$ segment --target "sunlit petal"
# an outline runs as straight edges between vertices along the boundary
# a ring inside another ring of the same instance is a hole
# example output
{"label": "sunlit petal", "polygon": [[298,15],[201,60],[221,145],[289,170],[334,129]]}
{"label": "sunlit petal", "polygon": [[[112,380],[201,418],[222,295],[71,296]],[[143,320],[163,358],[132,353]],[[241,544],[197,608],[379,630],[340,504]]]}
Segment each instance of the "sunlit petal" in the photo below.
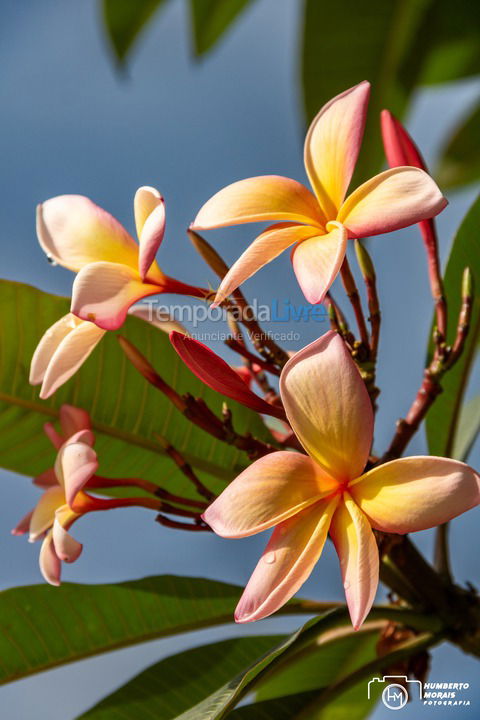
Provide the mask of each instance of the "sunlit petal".
{"label": "sunlit petal", "polygon": [[136,269],[138,260],[138,246],[130,235],[116,219],[85,196],[78,195],[62,195],[50,199],[37,207],[37,232],[40,245],[47,255],[59,264],[75,272],[89,263],[99,261],[122,262]]}
{"label": "sunlit petal", "polygon": [[348,493],[344,493],[343,500],[339,505],[333,517],[330,529],[330,534],[334,543],[339,559],[347,602],[353,626],[356,630],[361,626],[373,603],[378,586],[379,576],[379,554],[377,544],[369,523],[364,514],[352,499]]}
{"label": "sunlit petal", "polygon": [[421,169],[410,167],[396,167],[379,174],[366,182],[349,195],[338,213],[338,221],[344,224],[352,237],[362,237],[390,232],[435,216],[445,208],[447,201],[432,178]]}
{"label": "sunlit petal", "polygon": [[302,184],[292,179],[275,175],[270,175],[250,178],[236,182],[219,191],[201,208],[191,228],[195,230],[202,230],[258,221],[277,221],[296,222],[324,226],[325,219],[313,194]]}
{"label": "sunlit petal", "polygon": [[83,549],[83,545],[73,538],[67,531],[67,530],[78,516],[72,512],[68,505],[57,509],[52,531],[52,536],[56,555],[64,562],[71,563],[78,559]]}
{"label": "sunlit petal", "polygon": [[50,397],[57,389],[73,376],[86,360],[103,337],[105,331],[99,328],[95,324],[76,319],[77,323],[75,328],[61,341],[51,357],[44,375],[40,396],[43,400]]}
{"label": "sunlit petal", "polygon": [[39,564],[41,572],[44,578],[50,585],[59,586],[61,577],[61,562],[55,551],[51,530],[44,539],[41,547],[39,559]]}
{"label": "sunlit petal", "polygon": [[356,163],[364,131],[370,88],[370,84],[365,81],[330,100],[320,111],[312,122],[305,141],[304,160],[309,179],[327,219],[334,219],[348,189]]}
{"label": "sunlit petal", "polygon": [[63,486],[66,502],[71,508],[77,494],[94,474],[98,468],[98,461],[95,451],[90,446],[83,442],[67,442],[60,450],[57,456],[55,464],[55,472],[59,483]]}
{"label": "sunlit petal", "polygon": [[220,285],[215,298],[215,305],[219,304],[244,282],[264,266],[276,258],[286,249],[295,243],[319,235],[319,229],[308,225],[290,224],[283,223],[272,226],[259,235],[232,266]]}
{"label": "sunlit petal", "polygon": [[373,431],[373,412],[367,390],[344,342],[336,332],[329,331],[318,340],[299,351],[290,359],[283,369],[280,381],[280,390],[285,409],[291,425],[302,444],[311,456],[321,464],[328,473],[340,480],[353,479],[363,471],[371,446]]}
{"label": "sunlit petal", "polygon": [[235,611],[235,622],[243,623],[261,619],[273,613],[286,603],[300,588],[310,575],[322,552],[327,536],[332,516],[338,502],[338,497],[330,501],[322,500],[278,525],[272,535],[261,558],[248,583]]}
{"label": "sunlit petal", "polygon": [[292,264],[298,281],[307,301],[313,304],[322,302],[326,293],[332,284],[341,267],[345,255],[347,243],[347,233],[344,227],[338,224],[329,233],[306,240],[297,245],[292,254]]}
{"label": "sunlit petal", "polygon": [[257,460],[232,481],[207,510],[203,516],[208,525],[220,536],[232,538],[244,537],[258,533],[277,524],[298,513],[321,498],[337,489],[338,483],[324,473],[318,465],[308,457],[299,453],[282,451],[269,454]]}
{"label": "sunlit petal", "polygon": [[40,384],[43,380],[52,356],[55,351],[63,339],[75,328],[82,322],[70,312],[55,323],[44,333],[37,346],[33,355],[31,363],[29,380],[30,384],[35,385]]}
{"label": "sunlit petal", "polygon": [[402,534],[431,528],[450,520],[480,503],[480,479],[478,474],[468,466],[463,463],[446,458],[428,457],[408,457],[389,462],[370,470],[349,488],[351,495],[370,520],[373,527],[383,531]]}
{"label": "sunlit petal", "polygon": [[138,268],[141,279],[144,280],[149,271],[159,247],[164,237],[166,220],[164,200],[158,191],[153,188],[143,187],[138,190],[135,196],[134,206],[135,210],[135,218],[139,243],[139,253]]}
{"label": "sunlit petal", "polygon": [[143,298],[162,292],[161,287],[147,283],[141,281],[138,271],[121,264],[108,262],[97,262],[89,265],[79,272],[74,282],[72,292],[72,312],[84,320],[90,320],[105,330],[116,330],[123,324],[129,307]]}
{"label": "sunlit petal", "polygon": [[161,194],[157,189],[150,186],[141,186],[136,192],[134,199],[134,215],[137,235],[139,239],[146,221],[153,211],[159,206],[165,204]]}
{"label": "sunlit petal", "polygon": [[50,488],[45,491],[40,498],[33,512],[30,524],[30,542],[34,542],[40,538],[53,524],[55,517],[55,511],[60,507],[65,504],[65,494],[62,487],[58,485]]}

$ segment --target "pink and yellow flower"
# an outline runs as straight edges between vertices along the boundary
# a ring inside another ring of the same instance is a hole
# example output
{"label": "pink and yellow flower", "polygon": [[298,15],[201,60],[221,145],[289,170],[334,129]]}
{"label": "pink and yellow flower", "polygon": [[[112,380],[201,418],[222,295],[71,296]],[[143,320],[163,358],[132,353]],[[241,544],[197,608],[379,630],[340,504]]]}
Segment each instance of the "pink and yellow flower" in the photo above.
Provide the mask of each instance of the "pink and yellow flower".
{"label": "pink and yellow flower", "polygon": [[[41,384],[40,398],[47,399],[61,386],[74,375],[88,358],[107,331],[92,322],[80,319],[72,313],[68,313],[50,327],[41,338],[32,358],[29,379],[31,385]],[[186,332],[182,325],[164,314],[158,315],[150,312],[150,308],[140,304],[129,309],[128,314],[144,320],[167,333],[174,331],[181,333]]]}
{"label": "pink and yellow flower", "polygon": [[214,301],[218,304],[242,283],[289,247],[293,246],[292,263],[298,281],[307,300],[312,303],[321,302],[340,269],[345,255],[348,238],[357,238],[389,232],[408,226],[438,214],[447,203],[433,179],[417,167],[397,167],[375,176],[346,196],[355,167],[363,136],[370,86],[368,82],[364,82],[337,96],[324,106],[313,121],[306,136],[304,156],[306,171],[314,192],[292,179],[274,175],[255,177],[235,182],[217,193],[201,208],[191,228],[200,231],[243,223],[272,221],[276,223],[261,233],[234,264],[221,283]]}
{"label": "pink and yellow flower", "polygon": [[165,234],[165,208],[163,198],[155,188],[142,187],[135,193],[134,210],[136,227],[139,240],[138,244],[117,220],[86,197],[78,195],[57,196],[40,205],[37,210],[37,234],[41,246],[51,260],[77,273],[73,286],[71,312],[81,319],[91,321],[104,330],[116,330],[123,324],[129,307],[143,298],[167,292],[204,298],[208,294],[205,290],[182,283],[164,274],[154,258]]}
{"label": "pink and yellow flower", "polygon": [[331,331],[290,358],[281,375],[280,392],[290,424],[308,455],[292,452],[276,452],[260,458],[236,478],[205,512],[204,519],[216,533],[226,538],[243,538],[274,527],[274,531],[236,609],[236,622],[258,621],[276,611],[294,595],[310,575],[321,554],[329,532],[339,557],[345,592],[353,626],[359,628],[371,608],[379,582],[379,554],[372,529],[401,534],[422,530],[444,523],[480,503],[480,477],[469,466],[453,460],[435,457],[409,457],[392,461],[365,471],[373,436],[373,411],[364,383],[342,339]]}
{"label": "pink and yellow flower", "polygon": [[[84,546],[68,533],[73,523],[86,513],[120,507],[136,505],[158,509],[158,501],[150,498],[127,498],[101,499],[86,493],[83,488],[111,485],[116,485],[116,481],[100,478],[95,482],[98,465],[97,456],[93,448],[94,438],[88,413],[71,405],[63,405],[59,412],[61,429],[60,434],[50,422],[45,425],[45,431],[57,451],[55,465],[34,479],[33,483],[44,490],[34,509],[25,516],[11,532],[15,535],[29,534],[29,541],[34,542],[43,538],[39,559],[40,570],[45,579],[52,585],[60,585],[62,562],[73,563],[80,555]],[[125,480],[117,482],[123,485],[130,483]]]}

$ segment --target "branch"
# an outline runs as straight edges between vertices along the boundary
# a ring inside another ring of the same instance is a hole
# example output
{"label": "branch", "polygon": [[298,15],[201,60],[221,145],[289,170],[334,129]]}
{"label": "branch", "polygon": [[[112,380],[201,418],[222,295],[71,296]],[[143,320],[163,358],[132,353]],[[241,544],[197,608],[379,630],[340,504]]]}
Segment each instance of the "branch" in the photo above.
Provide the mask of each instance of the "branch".
{"label": "branch", "polygon": [[368,351],[369,348],[369,338],[364,315],[358,290],[349,266],[346,254],[341,269],[341,276],[344,288],[352,306],[355,316],[360,336],[361,343],[362,343]]}
{"label": "branch", "polygon": [[181,395],[164,381],[145,357],[132,343],[122,336],[118,336],[119,342],[128,359],[146,380],[154,387],[162,392],[187,419],[217,439],[233,446],[247,453],[249,459],[256,459],[276,450],[276,448],[255,438],[251,434],[242,435],[234,431],[232,427],[227,427],[224,422],[215,415],[202,398],[196,398],[189,394]]}
{"label": "branch", "polygon": [[[195,473],[190,465],[181,454],[181,453],[172,446],[163,436],[156,434],[156,437],[164,448],[167,453],[185,476],[193,485],[198,493],[210,502],[216,498],[215,494],[208,489],[201,481]],[[204,506],[204,502],[199,504]]]}
{"label": "branch", "polygon": [[[284,366],[289,358],[288,354],[272,339],[270,335],[262,330],[255,317],[251,307],[240,289],[236,289],[231,295],[231,301],[239,313],[238,320],[248,329],[250,338],[256,349],[268,362],[272,362],[280,368]],[[223,280],[230,269],[223,259],[202,236],[191,230],[187,230],[188,236],[197,251],[217,276]],[[221,306],[227,306],[223,302]]]}
{"label": "branch", "polygon": [[443,280],[441,276],[438,249],[438,240],[434,220],[432,219],[419,223],[420,229],[423,239],[427,257],[428,271],[431,293],[435,304],[436,324],[435,344],[437,353],[441,355],[441,351],[442,344],[446,342],[447,326],[447,304],[444,292]]}
{"label": "branch", "polygon": [[364,245],[355,239],[355,249],[358,263],[365,283],[369,313],[369,320],[371,327],[370,350],[370,361],[375,362],[377,357],[381,322],[381,317],[379,301],[376,284],[376,275],[373,263]]}
{"label": "branch", "polygon": [[444,374],[457,362],[463,350],[468,333],[473,302],[474,292],[472,276],[469,268],[465,268],[462,283],[462,303],[458,317],[456,338],[451,348],[445,347],[440,358],[436,352],[429,366],[425,369],[422,383],[405,419],[400,419],[397,424],[397,429],[388,449],[378,464],[400,457],[403,453],[409,442],[418,429],[422,421],[436,398],[443,391],[440,382]]}

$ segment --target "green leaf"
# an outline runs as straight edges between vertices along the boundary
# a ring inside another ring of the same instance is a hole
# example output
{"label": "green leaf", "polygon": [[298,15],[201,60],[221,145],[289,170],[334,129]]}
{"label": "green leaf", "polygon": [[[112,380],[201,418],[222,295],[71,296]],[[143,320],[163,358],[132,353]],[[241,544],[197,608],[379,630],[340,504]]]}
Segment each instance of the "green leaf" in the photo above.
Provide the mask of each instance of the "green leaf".
{"label": "green leaf", "polygon": [[[266,700],[305,693],[305,705],[309,704],[313,698],[308,696],[314,690],[318,692],[377,657],[376,646],[378,638],[378,628],[356,632],[352,631],[346,635],[335,636],[321,644],[316,651],[307,653],[297,661],[287,665],[285,669],[279,671],[271,678],[266,680],[259,688],[256,695],[257,700]],[[368,699],[365,692],[365,683],[361,682],[341,695],[324,709],[321,714],[322,720],[330,720],[347,717],[351,720],[363,720],[375,707],[374,698]],[[296,697],[295,703],[299,704],[300,698]]]}
{"label": "green leaf", "polygon": [[469,115],[459,128],[455,129],[442,152],[438,168],[435,174],[440,186],[447,187],[461,186],[478,180],[480,176],[480,149],[478,141],[478,133],[480,125],[480,104],[478,104]]}
{"label": "green leaf", "polygon": [[[180,715],[177,720],[223,720],[242,698],[253,690],[271,673],[280,669],[284,663],[296,662],[296,656],[314,643],[319,643],[322,636],[336,628],[351,623],[347,608],[337,608],[312,619],[297,631],[282,642],[249,667],[213,693],[205,700]],[[369,616],[369,620],[388,619],[416,628],[437,631],[441,625],[436,618],[415,613],[401,608],[384,606],[372,608]],[[332,689],[336,689],[340,682],[347,681],[364,667],[369,671],[371,667],[377,668],[379,662],[377,658],[351,672],[347,667],[347,677],[342,677],[338,684],[334,682]],[[418,638],[418,643],[432,643],[435,636],[424,634]],[[408,656],[411,650],[404,648],[398,650],[398,658]],[[346,688],[339,688],[344,692],[355,687],[363,676]],[[392,658],[397,659],[397,655],[392,652]]]}
{"label": "green leaf", "polygon": [[[53,464],[55,453],[43,431],[45,420],[56,420],[60,406],[65,402],[87,409],[91,416],[97,440],[96,447],[99,459],[101,475],[115,477],[141,477],[181,495],[195,497],[195,490],[166,454],[154,434],[163,435],[191,464],[214,492],[219,492],[246,464],[245,455],[228,444],[220,442],[190,423],[161,393],[150,386],[127,360],[120,348],[114,333],[107,333],[80,371],[47,401],[38,400],[38,389],[28,385],[29,364],[35,347],[45,330],[69,310],[68,300],[44,293],[27,285],[0,280],[0,325],[2,329],[2,361],[0,367],[0,466],[33,477]],[[166,334],[142,320],[130,317],[120,332],[140,349],[156,367],[166,381],[181,393],[189,391],[196,396],[202,397],[213,410],[220,414],[223,398],[203,385],[186,367],[174,351]],[[266,439],[270,434],[257,414],[229,400],[236,429]]]}
{"label": "green leaf", "polygon": [[[441,382],[443,389],[426,416],[426,431],[429,450],[430,454],[440,456],[451,456],[457,424],[468,379],[477,351],[480,332],[480,236],[478,230],[480,226],[480,196],[474,203],[463,220],[454,239],[444,278],[444,286],[448,304],[448,343],[452,343],[455,337],[458,315],[461,304],[461,287],[464,268],[468,266],[472,271],[476,293],[472,309],[470,329],[462,355],[454,366],[444,376]],[[430,343],[430,355],[432,350]]]}
{"label": "green leaf", "polygon": [[[291,720],[314,700],[318,693],[316,690],[307,692],[283,696],[264,701],[256,702],[252,704],[243,706],[235,710],[228,715],[228,720]],[[347,717],[349,716],[342,716],[342,720]]]}
{"label": "green leaf", "polygon": [[246,669],[217,690],[205,700],[180,715],[178,720],[219,720],[227,716],[229,712],[261,679],[267,671],[271,671],[288,656],[290,657],[314,640],[319,634],[348,621],[347,611],[342,608],[327,613],[309,621],[301,628]]}
{"label": "green leaf", "polygon": [[232,618],[233,611],[242,589],[232,585],[199,578],[180,577],[165,575],[116,584],[86,585],[65,583],[56,589],[44,584],[10,589],[0,593],[0,683],[4,683],[63,664],[101,653],[158,638],[229,622]]}
{"label": "green leaf", "polygon": [[158,9],[164,4],[166,0],[103,0],[102,5],[105,28],[118,62],[122,65],[138,37]]}
{"label": "green leaf", "polygon": [[190,0],[193,31],[195,50],[198,55],[202,55],[212,48],[235,20],[245,9],[247,5],[251,4],[252,0],[218,0]]}
{"label": "green leaf", "polygon": [[195,704],[207,697],[231,678],[248,666],[282,640],[283,636],[254,636],[231,639],[191,649],[169,657],[150,667],[81,716],[81,720],[110,720],[118,712],[124,720],[172,720]]}
{"label": "green leaf", "polygon": [[463,462],[467,461],[469,454],[480,431],[480,395],[473,398],[462,406],[452,448],[452,457]]}
{"label": "green leaf", "polygon": [[[336,95],[363,80],[369,80],[372,84],[372,95],[365,137],[355,180],[366,179],[376,172],[384,160],[378,124],[378,115],[381,109],[388,108],[401,118],[414,85],[407,80],[416,73],[416,67],[411,68],[405,79],[400,80],[401,61],[409,49],[428,0],[371,0],[367,3],[362,3],[357,0],[345,0],[340,3],[336,0],[306,0],[303,28],[303,49],[302,70],[304,103],[308,122],[312,119],[324,103]],[[420,63],[421,48],[415,47],[415,57]]]}
{"label": "green leaf", "polygon": [[480,70],[480,33],[479,8],[477,0],[455,0],[454,11],[450,0],[435,0],[430,2],[418,31],[416,43],[421,55],[424,59],[420,67],[421,71],[418,80],[421,84],[441,84],[478,74]]}

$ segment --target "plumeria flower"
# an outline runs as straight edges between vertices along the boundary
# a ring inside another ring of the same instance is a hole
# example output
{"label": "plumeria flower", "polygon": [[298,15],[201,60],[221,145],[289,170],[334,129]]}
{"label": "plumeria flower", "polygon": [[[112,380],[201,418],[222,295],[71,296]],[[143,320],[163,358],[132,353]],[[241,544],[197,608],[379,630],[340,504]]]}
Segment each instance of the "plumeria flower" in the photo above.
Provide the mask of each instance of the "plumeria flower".
{"label": "plumeria flower", "polygon": [[164,274],[154,258],[165,234],[165,208],[163,198],[156,189],[144,186],[137,191],[134,200],[134,211],[136,227],[139,240],[138,244],[117,220],[86,197],[78,195],[66,195],[54,197],[37,207],[37,232],[40,245],[52,261],[78,273],[73,285],[71,311],[81,319],[92,321],[105,330],[116,330],[123,324],[129,307],[143,298],[162,293],[174,293],[204,298],[209,294],[206,290],[187,285]]}
{"label": "plumeria flower", "polygon": [[[12,531],[15,536],[29,533],[29,541],[34,542],[43,538],[39,559],[40,570],[46,581],[53,585],[60,585],[62,562],[71,563],[78,559],[84,547],[68,533],[73,523],[86,513],[128,506],[140,506],[159,509],[158,500],[147,498],[121,498],[103,499],[92,496],[84,491],[84,487],[97,486],[95,474],[98,468],[97,456],[93,448],[94,438],[88,413],[78,408],[68,405],[63,405],[60,410],[60,434],[50,422],[45,425],[45,432],[58,452],[54,466],[34,479],[34,484],[43,489],[43,493],[34,509],[24,517]],[[114,485],[118,482],[123,485],[129,481],[117,481],[99,478],[101,486]]]}
{"label": "plumeria flower", "polygon": [[[51,396],[61,386],[72,377],[88,358],[107,331],[92,322],[80,319],[72,313],[68,313],[55,323],[44,333],[32,357],[29,380],[30,384],[35,385],[41,384],[40,398],[45,399]],[[132,315],[150,323],[167,333],[174,331],[181,333],[187,332],[182,325],[165,314],[151,312],[151,308],[140,304],[129,309],[128,314]]]}
{"label": "plumeria flower", "polygon": [[291,426],[308,455],[281,451],[264,456],[241,473],[207,509],[204,519],[218,535],[230,538],[243,538],[273,527],[274,531],[236,609],[236,622],[258,621],[276,611],[294,595],[310,575],[321,554],[329,532],[339,557],[345,592],[353,626],[358,630],[371,608],[379,582],[379,554],[372,529],[401,534],[423,530],[445,522],[480,503],[480,477],[462,462],[436,457],[409,457],[386,463],[365,472],[373,435],[373,412],[366,388],[342,338],[331,330],[291,358],[283,370],[280,381],[281,395]]}
{"label": "plumeria flower", "polygon": [[293,246],[292,261],[296,277],[307,300],[312,303],[321,302],[340,269],[345,255],[348,238],[358,238],[394,231],[438,214],[447,204],[432,178],[418,168],[398,167],[376,175],[346,196],[355,167],[363,136],[370,86],[369,82],[363,82],[337,96],[323,107],[313,121],[306,136],[304,155],[305,167],[314,193],[293,179],[272,175],[250,178],[231,184],[212,197],[201,209],[191,228],[198,231],[257,221],[272,221],[276,223],[261,233],[234,264],[221,283],[215,301],[217,305],[242,283],[289,247]]}

